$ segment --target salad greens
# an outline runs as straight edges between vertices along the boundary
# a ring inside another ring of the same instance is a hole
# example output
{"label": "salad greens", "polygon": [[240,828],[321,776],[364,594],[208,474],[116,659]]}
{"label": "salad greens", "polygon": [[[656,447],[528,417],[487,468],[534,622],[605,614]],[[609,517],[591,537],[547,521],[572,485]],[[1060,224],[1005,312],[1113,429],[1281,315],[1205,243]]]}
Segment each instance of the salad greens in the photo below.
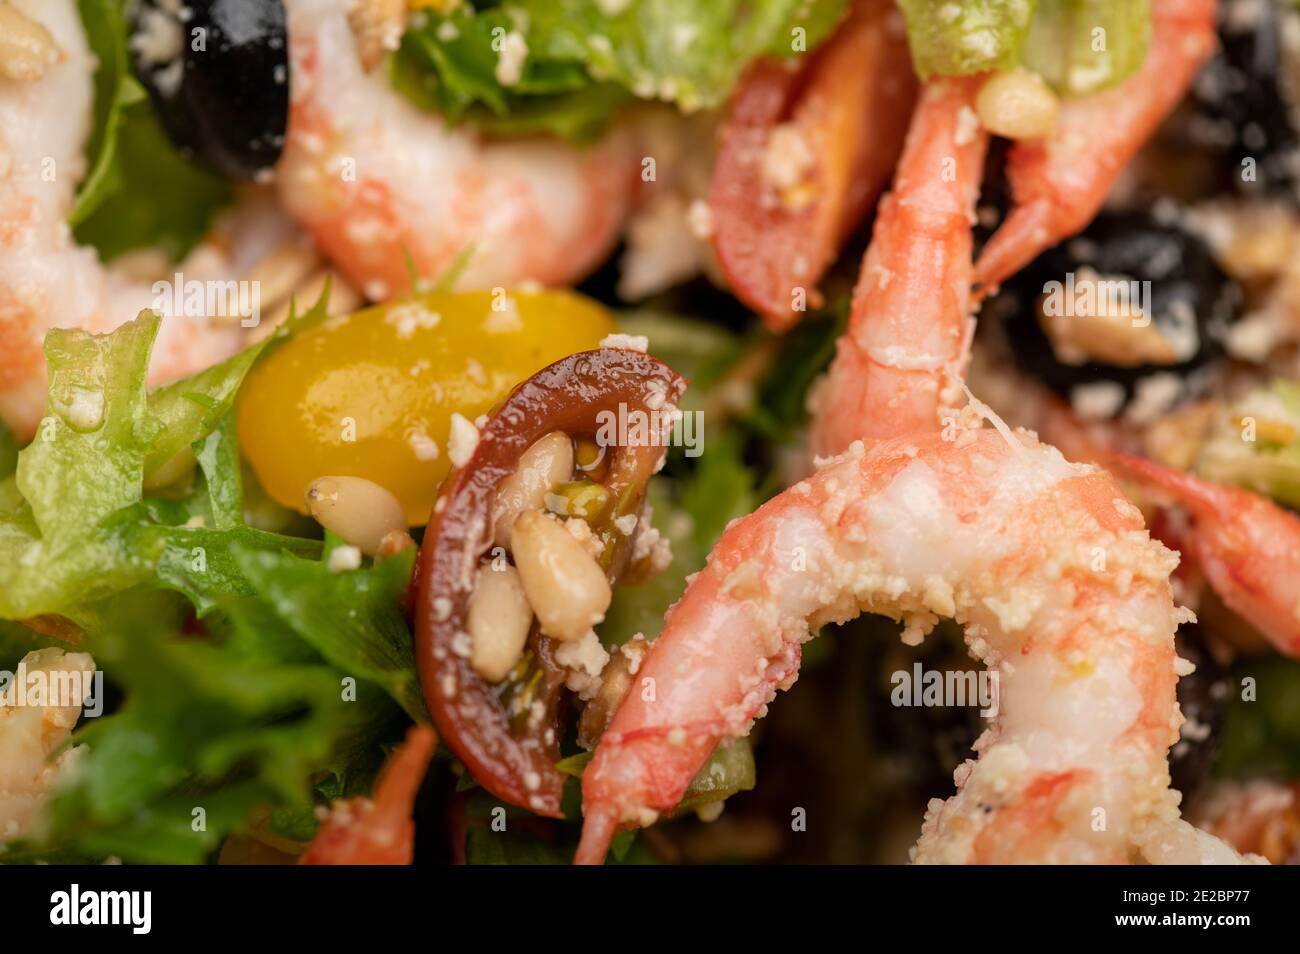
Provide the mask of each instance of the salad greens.
{"label": "salad greens", "polygon": [[1056,90],[1074,95],[1085,94],[1113,85],[1139,70],[1145,60],[1150,41],[1151,23],[1150,0],[1039,0],[1038,11],[1033,19],[1024,48],[1024,65],[1042,75]]}
{"label": "salad greens", "polygon": [[1151,18],[1150,0],[905,0],[899,0],[907,22],[912,59],[918,74],[925,78],[937,75],[968,75],[991,70],[1005,70],[1023,65],[1042,75],[1057,91],[1075,96],[1116,84],[1142,67],[1149,43]]}
{"label": "salad greens", "polygon": [[1220,754],[1214,771],[1222,777],[1235,778],[1263,775],[1291,778],[1300,777],[1300,662],[1278,655],[1242,658],[1233,668],[1229,677],[1230,699],[1224,714],[1220,740]]}
{"label": "salad greens", "polygon": [[478,1],[455,4],[443,12],[422,10],[409,26],[389,69],[396,88],[417,104],[447,116],[453,122],[468,120],[495,134],[549,132],[571,140],[589,140],[607,127],[613,106],[636,99],[659,99],[689,111],[721,106],[746,65],[766,55],[786,57],[810,50],[829,34],[846,9],[847,0],[621,0],[512,0],[500,3]]}
{"label": "salad greens", "polygon": [[918,74],[925,79],[933,75],[965,75],[996,69],[1009,69],[1019,64],[1022,47],[1038,0],[974,0],[958,3],[947,0],[899,0],[906,19],[913,62]]}
{"label": "salad greens", "polygon": [[[59,642],[15,622],[35,616],[61,617],[126,700],[113,714],[86,721],[73,740],[87,745],[71,786],[55,798],[47,841],[9,848],[5,858],[42,857],[52,853],[156,862],[199,862],[231,831],[246,829],[250,810],[268,808],[301,835],[312,827],[311,802],[368,785],[382,757],[381,743],[395,739],[405,718],[426,719],[400,602],[410,578],[414,551],[341,575],[321,563],[322,541],[255,530],[243,521],[241,465],[230,412],[241,380],[258,356],[286,335],[320,320],[327,311],[325,298],[282,333],[193,378],[148,394],[144,375],[159,319],[149,311],[104,337],[75,330],[53,330],[46,338],[50,380],[47,414],[35,440],[17,454],[16,472],[0,483],[0,618],[0,646],[6,658]],[[170,497],[144,496],[149,463],[191,447],[198,469],[178,481]]]}
{"label": "salad greens", "polygon": [[69,221],[80,244],[93,246],[105,262],[136,248],[160,248],[174,260],[181,259],[207,232],[217,211],[231,200],[231,189],[223,179],[194,165],[177,150],[164,133],[145,92],[133,74],[127,42],[126,0],[78,0],[78,7],[88,41],[97,60],[93,129],[86,151],[89,173],[81,183]]}

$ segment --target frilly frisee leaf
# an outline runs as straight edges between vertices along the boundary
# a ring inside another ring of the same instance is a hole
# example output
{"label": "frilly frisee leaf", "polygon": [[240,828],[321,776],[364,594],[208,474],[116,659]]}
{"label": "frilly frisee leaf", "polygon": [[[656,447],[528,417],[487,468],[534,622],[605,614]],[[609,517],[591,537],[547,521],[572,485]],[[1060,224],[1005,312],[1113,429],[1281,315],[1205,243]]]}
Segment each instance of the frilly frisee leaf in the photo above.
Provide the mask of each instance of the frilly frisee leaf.
{"label": "frilly frisee leaf", "polygon": [[[242,525],[239,460],[233,428],[218,429],[229,416],[245,374],[266,350],[324,319],[328,312],[328,288],[318,301],[270,336],[220,364],[149,394],[145,385],[150,353],[161,319],[149,311],[105,336],[61,328],[50,332],[45,345],[51,380],[46,415],[32,443],[19,452],[15,476],[0,482],[0,617],[19,618],[50,613],[148,581],[182,590],[205,615],[222,592],[250,592],[230,551],[233,546],[282,550],[312,557],[320,553],[320,542],[264,533]],[[197,452],[204,479],[198,488],[207,498],[170,503],[144,499],[143,478],[179,454]],[[167,517],[184,513],[204,526],[172,526]]]}
{"label": "frilly frisee leaf", "polygon": [[[50,833],[43,850],[157,863],[202,862],[226,833],[248,830],[253,807],[311,809],[313,780],[327,774],[348,779],[352,766],[377,762],[378,746],[398,733],[397,710],[382,692],[362,682],[350,693],[344,672],[327,665],[313,651],[285,653],[281,647],[299,640],[273,618],[227,617],[240,639],[216,627],[206,640],[179,631],[187,609],[177,594],[137,588],[107,601],[82,607],[74,616],[87,632],[86,648],[126,695],[121,709],[85,723],[73,739],[84,746],[76,773],[52,805]],[[203,810],[205,826],[193,826],[195,809]]]}
{"label": "frilly frisee leaf", "polygon": [[577,141],[593,139],[607,128],[619,106],[634,98],[663,100],[688,111],[722,106],[745,67],[759,56],[795,56],[811,50],[832,31],[846,10],[847,0],[641,0],[620,4],[589,0],[511,0],[497,5],[462,3],[442,13],[426,9],[414,18],[390,64],[390,77],[400,92],[422,107],[436,110],[455,122],[467,119],[498,135],[547,132]]}

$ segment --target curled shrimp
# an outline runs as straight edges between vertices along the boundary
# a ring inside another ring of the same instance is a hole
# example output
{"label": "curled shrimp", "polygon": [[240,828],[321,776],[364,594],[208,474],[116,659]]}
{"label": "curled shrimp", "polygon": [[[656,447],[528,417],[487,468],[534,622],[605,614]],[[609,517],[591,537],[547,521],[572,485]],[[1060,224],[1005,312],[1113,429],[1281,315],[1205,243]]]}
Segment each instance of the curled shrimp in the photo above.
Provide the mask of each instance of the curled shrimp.
{"label": "curled shrimp", "polygon": [[281,200],[339,269],[372,299],[383,300],[409,287],[408,257],[423,278],[438,278],[467,247],[473,253],[456,286],[463,289],[515,285],[530,279],[547,285],[571,283],[603,261],[617,238],[637,188],[639,166],[626,137],[617,133],[584,150],[541,137],[489,143],[469,128],[450,129],[441,119],[418,109],[393,90],[382,73],[366,74],[347,17],[349,0],[294,0],[286,4],[291,38],[291,102],[288,134],[275,174]]}
{"label": "curled shrimp", "polygon": [[1116,454],[1112,462],[1138,480],[1166,492],[1191,513],[1192,520],[1189,547],[1204,575],[1225,604],[1255,627],[1283,653],[1300,659],[1300,602],[1295,585],[1300,576],[1300,519],[1263,497],[1246,490],[1214,484],[1145,459]]}
{"label": "curled shrimp", "polygon": [[989,291],[1048,248],[1083,229],[1100,208],[1121,170],[1185,94],[1200,64],[1211,54],[1215,41],[1215,0],[1152,0],[1152,40],[1142,69],[1112,89],[1063,101],[1056,133],[1044,140],[1019,142],[1009,151],[1007,168],[1014,204],[1010,214],[982,250],[975,266],[975,278],[982,291]]}
{"label": "curled shrimp", "polygon": [[[0,417],[23,439],[33,435],[44,411],[46,383],[42,341],[51,327],[80,327],[96,333],[107,332],[156,302],[151,285],[102,266],[93,249],[78,246],[67,224],[77,184],[85,172],[84,143],[90,132],[94,96],[93,77],[96,62],[86,42],[74,0],[16,0],[14,8],[46,28],[61,55],[36,78],[0,81],[0,272]],[[160,383],[188,375],[235,352],[242,341],[238,323],[222,324],[169,315],[163,323],[150,364],[150,383]]]}
{"label": "curled shrimp", "polygon": [[795,680],[802,646],[813,628],[871,611],[905,621],[905,634],[921,635],[943,615],[964,624],[970,652],[1000,679],[1000,711],[974,746],[979,757],[957,769],[955,796],[931,802],[914,856],[918,862],[1125,862],[1140,856],[1161,860],[1236,859],[1235,852],[1181,822],[1165,756],[1182,722],[1174,692],[1178,668],[1173,633],[1186,614],[1175,606],[1167,578],[1178,557],[1153,539],[1109,472],[1070,462],[1027,432],[971,430],[952,441],[935,432],[887,441],[865,451],[860,444],[730,527],[674,609],[637,676],[646,690],[627,695],[583,776],[584,829],[577,861],[598,864],[620,825],[644,824],[676,804],[721,737],[745,734],[776,693]]}
{"label": "curled shrimp", "polygon": [[829,455],[841,452],[855,440],[874,440],[938,427],[941,406],[955,404],[961,393],[949,386],[963,377],[973,327],[969,314],[972,243],[971,225],[987,140],[972,106],[979,79],[935,81],[927,84],[912,120],[892,193],[883,199],[853,298],[848,329],[840,341],[827,379],[820,383],[813,397],[814,417],[811,444],[816,454]]}

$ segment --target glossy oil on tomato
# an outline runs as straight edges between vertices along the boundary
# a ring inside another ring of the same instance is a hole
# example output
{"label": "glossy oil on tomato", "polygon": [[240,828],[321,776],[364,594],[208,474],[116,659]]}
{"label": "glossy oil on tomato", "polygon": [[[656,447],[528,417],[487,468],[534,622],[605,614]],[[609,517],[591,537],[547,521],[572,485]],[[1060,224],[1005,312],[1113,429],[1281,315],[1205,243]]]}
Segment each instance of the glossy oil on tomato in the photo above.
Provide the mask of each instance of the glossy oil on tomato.
{"label": "glossy oil on tomato", "polygon": [[459,413],[471,421],[485,413],[518,383],[562,356],[599,346],[599,340],[615,330],[610,314],[596,303],[569,292],[546,291],[527,293],[437,293],[373,308],[324,323],[281,346],[253,369],[241,393],[238,430],[244,454],[268,493],[280,503],[303,512],[305,488],[324,474],[368,477],[397,495],[411,526],[426,523],[436,490],[450,466],[447,446],[451,414]]}

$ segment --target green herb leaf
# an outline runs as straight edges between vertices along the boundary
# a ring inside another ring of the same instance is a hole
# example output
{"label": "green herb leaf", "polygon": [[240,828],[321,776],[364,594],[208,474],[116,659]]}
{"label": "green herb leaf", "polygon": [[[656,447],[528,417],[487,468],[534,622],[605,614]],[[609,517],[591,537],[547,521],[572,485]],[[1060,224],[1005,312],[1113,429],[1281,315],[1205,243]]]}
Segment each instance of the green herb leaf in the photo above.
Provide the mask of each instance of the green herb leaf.
{"label": "green herb leaf", "polygon": [[393,83],[407,98],[456,122],[467,119],[498,135],[549,132],[576,141],[592,139],[606,128],[618,106],[635,98],[665,100],[689,111],[721,106],[747,64],[764,55],[789,56],[809,51],[829,34],[844,12],[847,0],[638,0],[618,8],[598,0],[512,0],[499,4],[461,4],[445,15],[425,10],[407,31],[390,67]]}
{"label": "green herb leaf", "polygon": [[410,583],[415,552],[412,548],[364,570],[336,573],[320,563],[262,549],[242,552],[236,558],[258,595],[291,630],[341,672],[379,684],[415,721],[430,722],[415,670],[411,634],[399,607],[402,594]]}

